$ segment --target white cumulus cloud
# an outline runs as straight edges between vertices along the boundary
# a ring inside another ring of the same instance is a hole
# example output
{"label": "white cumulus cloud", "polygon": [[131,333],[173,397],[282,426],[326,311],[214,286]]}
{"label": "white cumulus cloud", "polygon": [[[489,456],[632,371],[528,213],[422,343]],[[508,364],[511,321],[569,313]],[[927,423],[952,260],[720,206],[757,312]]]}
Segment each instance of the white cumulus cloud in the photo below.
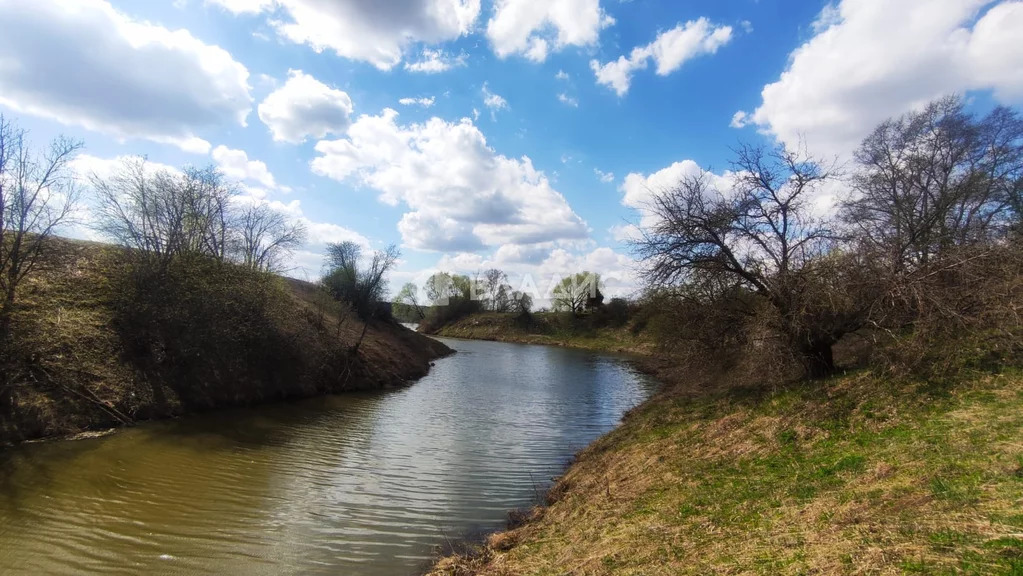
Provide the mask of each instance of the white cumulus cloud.
{"label": "white cumulus cloud", "polygon": [[264,162],[256,160],[250,160],[247,153],[243,150],[230,149],[222,145],[212,149],[212,157],[218,168],[227,178],[239,181],[256,183],[266,188],[273,189],[277,187],[276,180]]}
{"label": "white cumulus cloud", "polygon": [[378,191],[383,202],[393,205],[405,204],[410,209],[397,225],[406,245],[422,250],[471,252],[507,243],[528,244],[586,238],[589,229],[541,171],[535,169],[529,158],[513,159],[499,154],[487,145],[485,137],[469,118],[453,123],[435,117],[422,124],[398,125],[396,111],[386,108],[380,115],[360,117],[351,127],[345,139],[320,141],[315,148],[320,155],[311,162],[314,172],[341,181],[353,181]]}
{"label": "white cumulus cloud", "polygon": [[680,69],[685,62],[698,56],[716,53],[719,48],[729,43],[733,36],[732,26],[716,26],[704,17],[678,25],[670,30],[661,32],[651,44],[634,48],[628,57],[620,56],[617,60],[605,63],[593,59],[589,64],[596,77],[597,83],[611,88],[620,96],[624,96],[629,90],[632,76],[636,71],[646,69],[650,60],[654,59],[657,75],[666,76]]}
{"label": "white cumulus cloud", "polygon": [[104,133],[120,139],[139,138],[174,145],[188,152],[207,153],[211,145],[196,134],[205,129],[231,124],[244,126],[252,105],[247,69],[220,47],[204,43],[185,30],[174,31],[150,23],[133,20],[103,0],[0,0],[0,104],[21,112]]}
{"label": "white cumulus cloud", "polygon": [[[685,178],[698,176],[704,174],[709,180],[709,188],[724,192],[731,190],[734,180],[734,174],[728,171],[721,175],[707,172],[695,161],[687,159],[672,164],[651,174],[631,173],[626,176],[620,188],[623,195],[622,204],[637,211],[641,217],[640,226],[647,226],[652,223],[650,208],[654,197],[674,188]],[[621,228],[615,230],[616,235],[627,235],[636,233],[635,228]]]}
{"label": "white cumulus cloud", "polygon": [[537,62],[543,62],[550,52],[560,50],[568,46],[587,46],[596,44],[601,30],[614,24],[614,20],[601,8],[599,0],[496,0],[494,12],[487,25],[486,32],[496,55],[501,58],[517,54]]}
{"label": "white cumulus cloud", "polygon": [[389,70],[402,61],[409,46],[414,43],[436,44],[456,39],[472,30],[480,11],[480,0],[207,0],[238,14],[270,13],[270,22],[280,36],[292,42],[307,45],[317,52],[331,51],[342,57],[367,62],[382,70]]}
{"label": "white cumulus cloud", "polygon": [[753,123],[788,146],[795,145],[804,137],[808,147],[818,155],[847,155],[876,124],[949,92],[992,90],[995,97],[1003,103],[1023,103],[1023,2],[980,0],[844,0],[823,10],[814,26],[815,35],[790,54],[789,64],[778,80],[763,88],[761,104],[752,115]]}
{"label": "white cumulus cloud", "polygon": [[291,70],[285,84],[267,96],[258,107],[258,114],[261,121],[269,127],[275,141],[298,143],[308,138],[324,138],[330,134],[337,135],[343,134],[350,124],[350,116],[354,108],[351,98],[345,92],[328,86],[299,70]]}
{"label": "white cumulus cloud", "polygon": [[751,118],[749,113],[740,110],[735,113],[732,118],[730,122],[729,126],[733,128],[740,129],[746,127],[751,122]]}

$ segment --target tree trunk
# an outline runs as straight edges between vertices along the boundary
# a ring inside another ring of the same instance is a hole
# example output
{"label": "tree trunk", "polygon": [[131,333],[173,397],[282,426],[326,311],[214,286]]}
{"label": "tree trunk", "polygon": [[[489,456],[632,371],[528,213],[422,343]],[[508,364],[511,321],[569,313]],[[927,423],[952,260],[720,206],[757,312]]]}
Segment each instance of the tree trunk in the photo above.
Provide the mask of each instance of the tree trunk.
{"label": "tree trunk", "polygon": [[825,377],[834,373],[836,369],[833,354],[833,346],[834,342],[829,339],[820,339],[810,341],[808,345],[802,350],[803,361],[806,371],[807,378],[816,379]]}
{"label": "tree trunk", "polygon": [[15,295],[13,289],[8,289],[3,302],[0,306],[0,348],[4,347],[7,341],[9,334],[15,303]]}

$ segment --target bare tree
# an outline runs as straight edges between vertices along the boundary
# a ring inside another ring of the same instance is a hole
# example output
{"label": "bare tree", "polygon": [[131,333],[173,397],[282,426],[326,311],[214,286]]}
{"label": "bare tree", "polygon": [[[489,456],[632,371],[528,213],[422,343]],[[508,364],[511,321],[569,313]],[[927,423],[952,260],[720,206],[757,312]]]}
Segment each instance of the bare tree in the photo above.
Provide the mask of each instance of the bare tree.
{"label": "bare tree", "polygon": [[855,156],[862,169],[855,179],[856,196],[844,205],[844,218],[858,235],[887,260],[896,271],[924,266],[953,247],[987,241],[1002,234],[1019,221],[1023,178],[1023,120],[1012,110],[999,106],[980,121],[965,111],[962,98],[950,96],[931,103],[922,110],[883,122],[863,142]]}
{"label": "bare tree", "polygon": [[134,249],[136,254],[162,270],[176,257],[185,254],[195,254],[226,261],[232,230],[230,208],[235,189],[224,181],[222,174],[214,168],[186,168],[180,175],[163,170],[148,170],[145,158],[126,159],[119,172],[106,179],[93,175],[92,182],[98,201],[98,229],[119,244]]}
{"label": "bare tree", "polygon": [[386,275],[394,266],[400,257],[400,252],[396,245],[391,244],[385,249],[373,253],[369,265],[364,274],[365,280],[372,295],[375,302],[380,302],[387,291],[387,284]]}
{"label": "bare tree", "polygon": [[185,204],[187,251],[193,253],[204,254],[220,260],[227,258],[232,229],[231,206],[232,199],[236,194],[236,189],[225,181],[222,173],[212,165],[203,168],[186,167],[179,181],[180,193]]}
{"label": "bare tree", "polygon": [[147,174],[146,161],[141,156],[124,160],[122,168],[107,180],[93,174],[91,179],[98,203],[98,218],[97,229],[118,244],[134,249],[138,254],[149,256],[161,262],[169,260],[179,249],[184,208],[173,197],[173,176],[163,171]]}
{"label": "bare tree", "polygon": [[321,282],[336,300],[349,303],[363,321],[363,328],[359,338],[349,350],[350,356],[355,357],[366,335],[370,321],[376,315],[387,289],[386,275],[398,261],[400,253],[396,246],[390,245],[384,250],[374,252],[368,265],[360,270],[361,247],[353,241],[347,241],[328,245],[326,264],[326,274]]}
{"label": "bare tree", "polygon": [[70,163],[82,146],[80,142],[61,137],[54,140],[46,151],[34,154],[26,139],[26,132],[0,115],[0,287],[3,299],[0,311],[0,341],[7,338],[20,284],[35,269],[45,242],[58,227],[71,221],[80,194]]}
{"label": "bare tree", "polygon": [[237,235],[239,258],[245,266],[255,270],[271,272],[281,272],[283,263],[283,259],[305,241],[306,231],[301,223],[288,221],[284,215],[265,203],[251,204],[241,212],[237,224]]}
{"label": "bare tree", "polygon": [[325,275],[321,282],[335,299],[349,303],[363,319],[367,320],[375,315],[379,303],[383,301],[387,288],[386,274],[393,268],[400,256],[399,250],[393,244],[384,250],[373,253],[367,266],[361,267],[362,255],[361,247],[356,242],[346,241],[340,243],[328,244],[325,262]]}
{"label": "bare tree", "polygon": [[831,250],[835,237],[827,221],[814,217],[808,201],[834,173],[803,151],[770,150],[746,145],[735,151],[733,187],[725,192],[715,188],[708,174],[686,177],[673,188],[656,194],[648,210],[654,221],[634,245],[645,264],[646,278],[653,288],[683,285],[736,288],[758,294],[778,314],[778,327],[811,376],[821,375],[834,370],[832,346],[841,336],[859,327],[862,312],[846,306],[831,307],[827,298],[804,296],[814,292],[810,287],[834,286],[824,270],[811,267]]}

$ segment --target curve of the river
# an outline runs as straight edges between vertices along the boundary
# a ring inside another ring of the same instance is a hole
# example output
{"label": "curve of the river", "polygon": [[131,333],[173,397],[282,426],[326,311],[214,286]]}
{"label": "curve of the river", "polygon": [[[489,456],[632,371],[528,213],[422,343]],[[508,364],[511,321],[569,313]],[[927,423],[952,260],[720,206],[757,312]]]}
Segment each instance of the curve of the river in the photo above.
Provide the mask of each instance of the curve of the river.
{"label": "curve of the river", "polygon": [[416,573],[447,540],[503,527],[508,510],[528,506],[575,452],[615,426],[624,412],[647,397],[655,385],[620,358],[561,348],[472,341],[445,341],[459,353],[439,361],[428,376],[411,387],[391,392],[337,396],[148,424],[100,438],[26,445],[0,453],[0,574],[334,574],[399,575]]}

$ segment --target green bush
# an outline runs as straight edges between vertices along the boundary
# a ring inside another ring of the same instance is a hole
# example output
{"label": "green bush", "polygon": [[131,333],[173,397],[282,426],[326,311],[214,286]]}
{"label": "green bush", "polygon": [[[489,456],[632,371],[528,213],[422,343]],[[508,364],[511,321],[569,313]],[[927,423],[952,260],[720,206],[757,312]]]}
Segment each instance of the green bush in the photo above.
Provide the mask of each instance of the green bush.
{"label": "green bush", "polygon": [[433,333],[448,325],[468,316],[482,311],[482,305],[480,301],[458,296],[453,296],[448,298],[446,305],[434,305],[426,312],[426,318],[420,323],[420,329],[427,333]]}

